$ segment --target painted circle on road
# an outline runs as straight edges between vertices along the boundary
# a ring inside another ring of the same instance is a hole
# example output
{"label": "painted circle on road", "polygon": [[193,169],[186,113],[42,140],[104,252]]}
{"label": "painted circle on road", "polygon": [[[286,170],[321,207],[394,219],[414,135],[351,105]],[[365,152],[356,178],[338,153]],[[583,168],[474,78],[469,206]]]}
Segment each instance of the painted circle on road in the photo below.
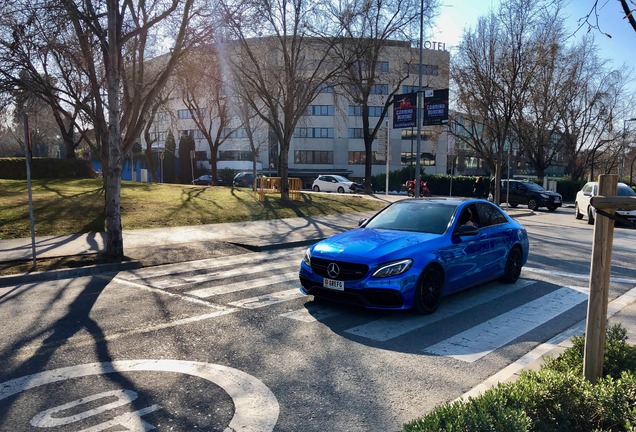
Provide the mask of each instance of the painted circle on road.
{"label": "painted circle on road", "polygon": [[147,371],[180,373],[201,378],[211,382],[222,388],[232,399],[235,407],[234,414],[226,430],[234,430],[264,432],[274,430],[279,414],[279,406],[276,398],[269,388],[256,378],[242,371],[221,365],[198,362],[171,360],[123,360],[110,362],[85,364],[46,371],[14,379],[0,384],[0,400],[4,399],[24,391],[44,385],[75,378],[112,373]]}

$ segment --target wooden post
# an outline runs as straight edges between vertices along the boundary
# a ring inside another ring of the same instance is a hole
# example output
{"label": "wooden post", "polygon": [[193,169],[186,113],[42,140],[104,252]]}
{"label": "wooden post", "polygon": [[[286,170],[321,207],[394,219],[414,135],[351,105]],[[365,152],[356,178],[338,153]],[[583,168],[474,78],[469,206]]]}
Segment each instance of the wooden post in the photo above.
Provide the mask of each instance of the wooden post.
{"label": "wooden post", "polygon": [[[588,307],[586,327],[584,361],[584,376],[593,383],[602,376],[604,355],[610,273],[614,226],[614,220],[597,213],[594,229],[590,275]],[[599,195],[608,197],[616,195],[618,176],[613,175],[600,175],[599,180]],[[611,208],[603,208],[606,212],[613,214],[615,210]]]}

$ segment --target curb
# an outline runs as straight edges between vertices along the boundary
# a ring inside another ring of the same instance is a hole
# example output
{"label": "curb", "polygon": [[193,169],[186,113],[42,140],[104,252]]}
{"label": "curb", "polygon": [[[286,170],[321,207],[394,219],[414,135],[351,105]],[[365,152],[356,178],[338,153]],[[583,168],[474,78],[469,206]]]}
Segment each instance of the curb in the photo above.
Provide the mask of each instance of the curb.
{"label": "curb", "polygon": [[24,274],[5,276],[0,276],[0,286],[6,286],[45,281],[50,280],[57,280],[96,275],[104,273],[113,273],[121,271],[133,270],[142,268],[141,262],[137,261],[128,261],[120,263],[114,263],[100,264],[75,268],[63,269],[30,273]]}

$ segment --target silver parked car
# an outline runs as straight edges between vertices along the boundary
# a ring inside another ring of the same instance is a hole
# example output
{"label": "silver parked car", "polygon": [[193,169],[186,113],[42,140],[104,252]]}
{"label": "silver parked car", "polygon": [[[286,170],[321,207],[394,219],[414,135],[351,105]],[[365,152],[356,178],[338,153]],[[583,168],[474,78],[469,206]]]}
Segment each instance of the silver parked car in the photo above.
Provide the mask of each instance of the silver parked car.
{"label": "silver parked car", "polygon": [[[587,182],[579,192],[577,192],[575,204],[575,213],[576,219],[581,220],[585,215],[587,217],[588,224],[593,224],[596,216],[596,210],[590,205],[590,201],[593,196],[598,195],[598,182]],[[632,226],[636,221],[636,210],[628,210],[616,209],[615,214],[627,219]],[[636,196],[636,192],[624,183],[618,183],[617,192],[617,196]]]}

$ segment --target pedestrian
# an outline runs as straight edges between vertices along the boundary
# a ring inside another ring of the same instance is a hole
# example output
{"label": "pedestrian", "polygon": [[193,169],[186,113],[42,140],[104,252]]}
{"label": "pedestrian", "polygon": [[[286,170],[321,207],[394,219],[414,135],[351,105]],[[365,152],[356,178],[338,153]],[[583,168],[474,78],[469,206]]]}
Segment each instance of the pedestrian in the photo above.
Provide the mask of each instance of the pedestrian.
{"label": "pedestrian", "polygon": [[473,191],[473,196],[480,199],[484,197],[484,188],[483,179],[480,175],[475,181]]}

